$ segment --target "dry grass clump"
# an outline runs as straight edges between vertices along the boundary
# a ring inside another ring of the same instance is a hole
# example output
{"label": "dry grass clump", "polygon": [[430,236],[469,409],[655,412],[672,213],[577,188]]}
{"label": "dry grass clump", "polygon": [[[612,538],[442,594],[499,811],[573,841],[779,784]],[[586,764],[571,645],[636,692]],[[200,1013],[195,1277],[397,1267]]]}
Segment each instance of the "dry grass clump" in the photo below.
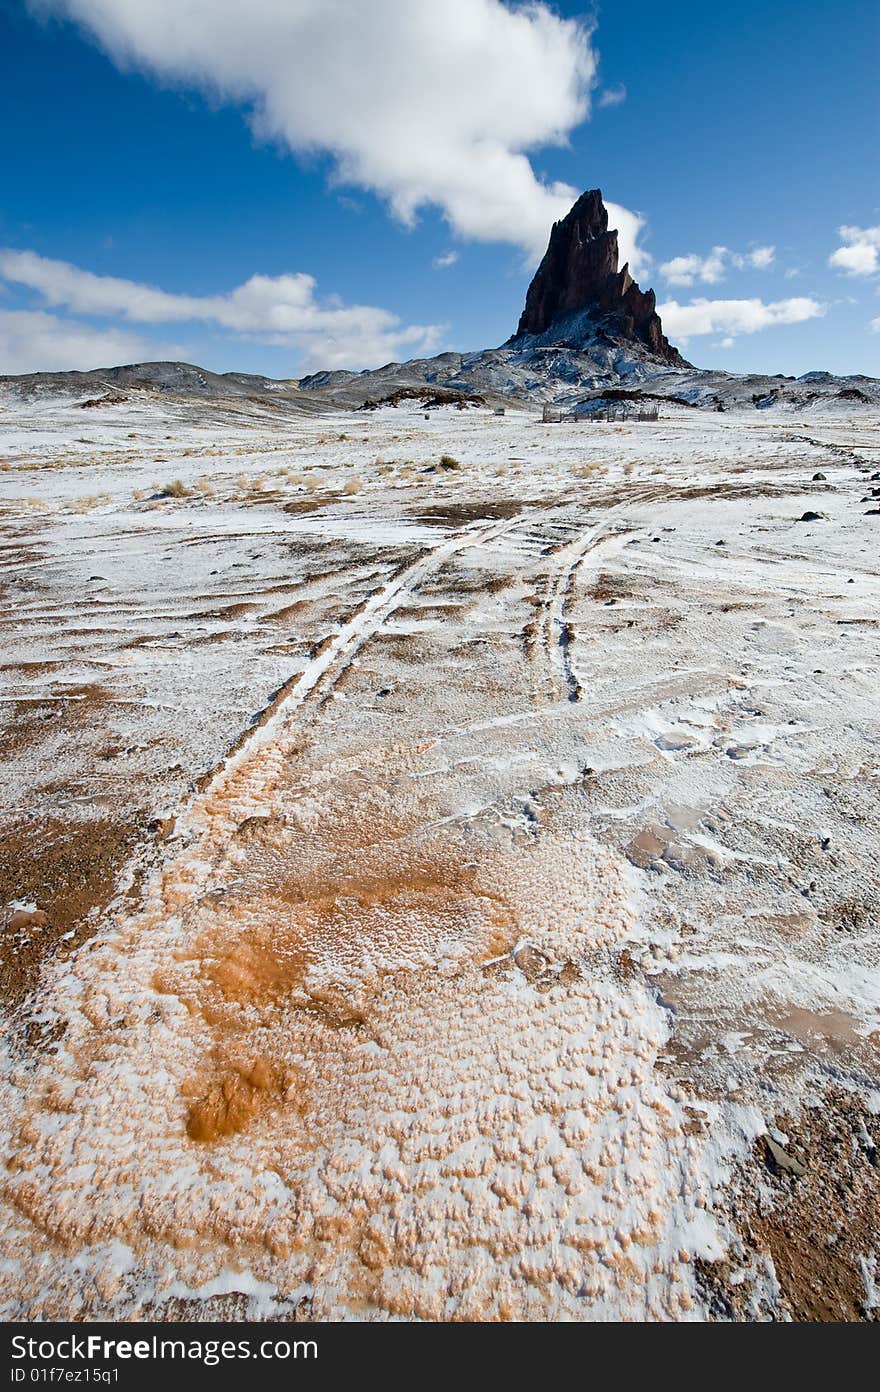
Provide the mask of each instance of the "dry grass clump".
{"label": "dry grass clump", "polygon": [[355,476],[347,480],[342,489],[342,493],[349,496],[357,494],[361,492],[363,487],[363,483],[361,479]]}
{"label": "dry grass clump", "polygon": [[70,510],[76,513],[86,513],[100,506],[106,505],[110,503],[111,499],[109,494],[105,492],[97,495],[87,495],[73,500],[70,504]]}
{"label": "dry grass clump", "polygon": [[461,468],[460,462],[452,456],[444,453],[439,460],[439,464],[440,468],[446,471],[455,471]]}
{"label": "dry grass clump", "polygon": [[160,492],[162,498],[182,498],[191,496],[191,491],[179,478],[164,485]]}
{"label": "dry grass clump", "polygon": [[14,510],[22,512],[42,512],[48,510],[48,503],[44,500],[40,498],[26,498],[10,499],[10,507]]}

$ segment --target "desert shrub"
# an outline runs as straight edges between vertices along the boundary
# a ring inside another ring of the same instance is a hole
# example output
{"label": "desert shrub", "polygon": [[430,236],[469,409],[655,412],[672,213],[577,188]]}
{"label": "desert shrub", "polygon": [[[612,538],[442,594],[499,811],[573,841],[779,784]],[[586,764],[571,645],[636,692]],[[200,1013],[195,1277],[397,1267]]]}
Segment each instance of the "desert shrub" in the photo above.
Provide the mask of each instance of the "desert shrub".
{"label": "desert shrub", "polygon": [[348,479],[342,489],[343,495],[354,495],[360,493],[363,487],[362,480],[356,476]]}
{"label": "desert shrub", "polygon": [[460,462],[449,454],[443,454],[440,458],[439,463],[440,467],[447,471],[459,470],[461,466]]}
{"label": "desert shrub", "polygon": [[71,511],[78,513],[85,513],[90,511],[99,506],[106,505],[111,501],[109,494],[104,493],[96,495],[87,495],[74,499],[69,505]]}
{"label": "desert shrub", "polygon": [[171,498],[181,498],[190,496],[190,491],[180,478],[169,483],[165,484],[161,491],[161,496]]}

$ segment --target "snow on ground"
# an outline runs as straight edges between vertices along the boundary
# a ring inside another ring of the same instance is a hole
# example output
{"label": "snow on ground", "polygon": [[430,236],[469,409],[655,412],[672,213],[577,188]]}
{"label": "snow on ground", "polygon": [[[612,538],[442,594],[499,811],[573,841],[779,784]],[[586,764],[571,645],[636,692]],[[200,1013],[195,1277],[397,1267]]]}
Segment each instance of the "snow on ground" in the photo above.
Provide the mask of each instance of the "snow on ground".
{"label": "snow on ground", "polygon": [[[251,1314],[309,1311],[317,1318],[663,1318],[799,1316],[798,1264],[773,1227],[773,1211],[820,1181],[821,1156],[803,1181],[765,1166],[758,1138],[790,1117],[850,1116],[855,1166],[880,1110],[877,880],[878,676],[878,439],[867,416],[774,421],[768,412],[710,415],[675,408],[655,424],[542,424],[531,411],[385,409],[278,423],[246,410],[219,423],[171,398],[83,411],[62,401],[0,410],[4,797],[0,839],[9,1028],[4,1058],[3,1311],[7,1318],[159,1314],[236,1294]],[[861,1292],[876,1261],[876,1232],[858,1230],[859,1250],[834,1249]],[[760,1195],[760,1220],[742,1230],[742,1184]]]}

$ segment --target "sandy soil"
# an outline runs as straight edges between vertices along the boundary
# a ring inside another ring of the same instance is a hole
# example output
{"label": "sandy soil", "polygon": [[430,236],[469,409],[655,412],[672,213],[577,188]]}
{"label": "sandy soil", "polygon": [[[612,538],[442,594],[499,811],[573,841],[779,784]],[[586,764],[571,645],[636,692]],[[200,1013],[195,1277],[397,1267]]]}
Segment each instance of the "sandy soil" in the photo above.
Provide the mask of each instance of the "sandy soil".
{"label": "sandy soil", "polygon": [[877,891],[880,459],[874,418],[679,414],[641,425],[544,425],[529,412],[390,409],[278,424],[253,413],[217,426],[171,399],[82,411],[59,402],[0,411],[0,623],[2,627],[0,888],[6,1039],[3,1057],[2,1309],[6,1317],[259,1317],[485,1319],[877,1319],[880,990]]}

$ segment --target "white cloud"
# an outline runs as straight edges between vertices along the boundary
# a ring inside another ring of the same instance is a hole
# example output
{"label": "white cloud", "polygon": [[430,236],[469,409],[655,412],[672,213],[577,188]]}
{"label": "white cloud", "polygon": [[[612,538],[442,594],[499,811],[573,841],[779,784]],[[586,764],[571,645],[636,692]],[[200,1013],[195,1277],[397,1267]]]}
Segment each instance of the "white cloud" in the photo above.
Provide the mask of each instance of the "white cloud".
{"label": "white cloud", "polygon": [[720,341],[718,346],[723,349],[728,349],[734,346],[735,342],[735,337],[729,336],[724,338]]}
{"label": "white cloud", "polygon": [[669,283],[684,286],[691,286],[698,282],[714,284],[723,280],[730,268],[743,269],[750,267],[754,269],[769,270],[775,262],[775,245],[760,245],[745,253],[737,253],[722,245],[716,245],[706,257],[695,253],[679,256],[661,264],[660,271]]}
{"label": "white cloud", "polygon": [[[333,158],[336,181],[373,190],[387,200],[395,215],[408,225],[422,206],[439,206],[458,235],[479,240],[513,243],[537,260],[544,251],[551,224],[566,213],[580,190],[537,178],[526,152],[567,142],[570,132],[588,116],[597,65],[589,19],[562,19],[543,3],[509,5],[498,0],[444,0],[443,4],[383,0],[380,7],[357,0],[187,0],[29,0],[35,11],[66,16],[85,26],[120,66],[137,68],[249,108],[256,132],[302,154],[327,153]],[[625,258],[640,265],[629,236],[639,229],[637,219],[617,217]]]}
{"label": "white cloud", "polygon": [[669,283],[685,286],[692,286],[697,280],[707,283],[716,283],[724,278],[728,251],[725,246],[715,246],[707,257],[701,257],[694,253],[673,258],[660,266],[661,273]]}
{"label": "white cloud", "polygon": [[459,259],[459,254],[456,250],[451,250],[434,258],[432,264],[437,269],[445,269],[450,267],[457,263]]}
{"label": "white cloud", "polygon": [[870,322],[870,327],[872,331],[876,333],[880,333],[880,316],[879,316],[871,321]]}
{"label": "white cloud", "polygon": [[869,276],[880,270],[880,225],[866,228],[845,225],[838,228],[838,233],[843,244],[828,257],[828,264],[832,267],[852,276]]}
{"label": "white cloud", "polygon": [[617,230],[621,266],[628,263],[631,274],[637,279],[644,277],[651,270],[652,258],[639,244],[638,239],[645,225],[644,217],[606,199],[604,201],[609,217],[609,228]]}
{"label": "white cloud", "polygon": [[333,299],[323,303],[316,298],[316,283],[311,276],[300,273],[272,277],[257,275],[227,293],[210,296],[194,296],[171,293],[131,280],[94,274],[62,261],[45,258],[33,252],[0,248],[0,277],[37,291],[50,307],[64,306],[74,313],[123,319],[143,324],[201,321],[277,346],[296,348],[305,354],[305,367],[375,367],[399,357],[435,351],[443,325],[403,325],[395,313],[369,305],[346,306]]}
{"label": "white cloud", "polygon": [[625,102],[627,95],[627,90],[625,84],[621,83],[613,87],[604,89],[599,96],[597,105],[601,108],[615,107]]}
{"label": "white cloud", "polygon": [[134,334],[114,329],[101,329],[67,320],[43,311],[5,311],[0,311],[0,373],[11,375],[39,371],[85,370],[156,358],[155,346]]}
{"label": "white cloud", "polygon": [[674,300],[658,305],[658,312],[662,318],[664,330],[672,339],[683,342],[690,337],[711,333],[732,334],[753,333],[773,326],[801,322],[825,314],[826,306],[811,298],[799,297],[768,303],[757,298],[721,300],[695,299],[685,306]]}
{"label": "white cloud", "polygon": [[756,246],[744,256],[747,264],[756,269],[765,270],[772,268],[775,261],[775,253],[776,249],[774,245]]}

